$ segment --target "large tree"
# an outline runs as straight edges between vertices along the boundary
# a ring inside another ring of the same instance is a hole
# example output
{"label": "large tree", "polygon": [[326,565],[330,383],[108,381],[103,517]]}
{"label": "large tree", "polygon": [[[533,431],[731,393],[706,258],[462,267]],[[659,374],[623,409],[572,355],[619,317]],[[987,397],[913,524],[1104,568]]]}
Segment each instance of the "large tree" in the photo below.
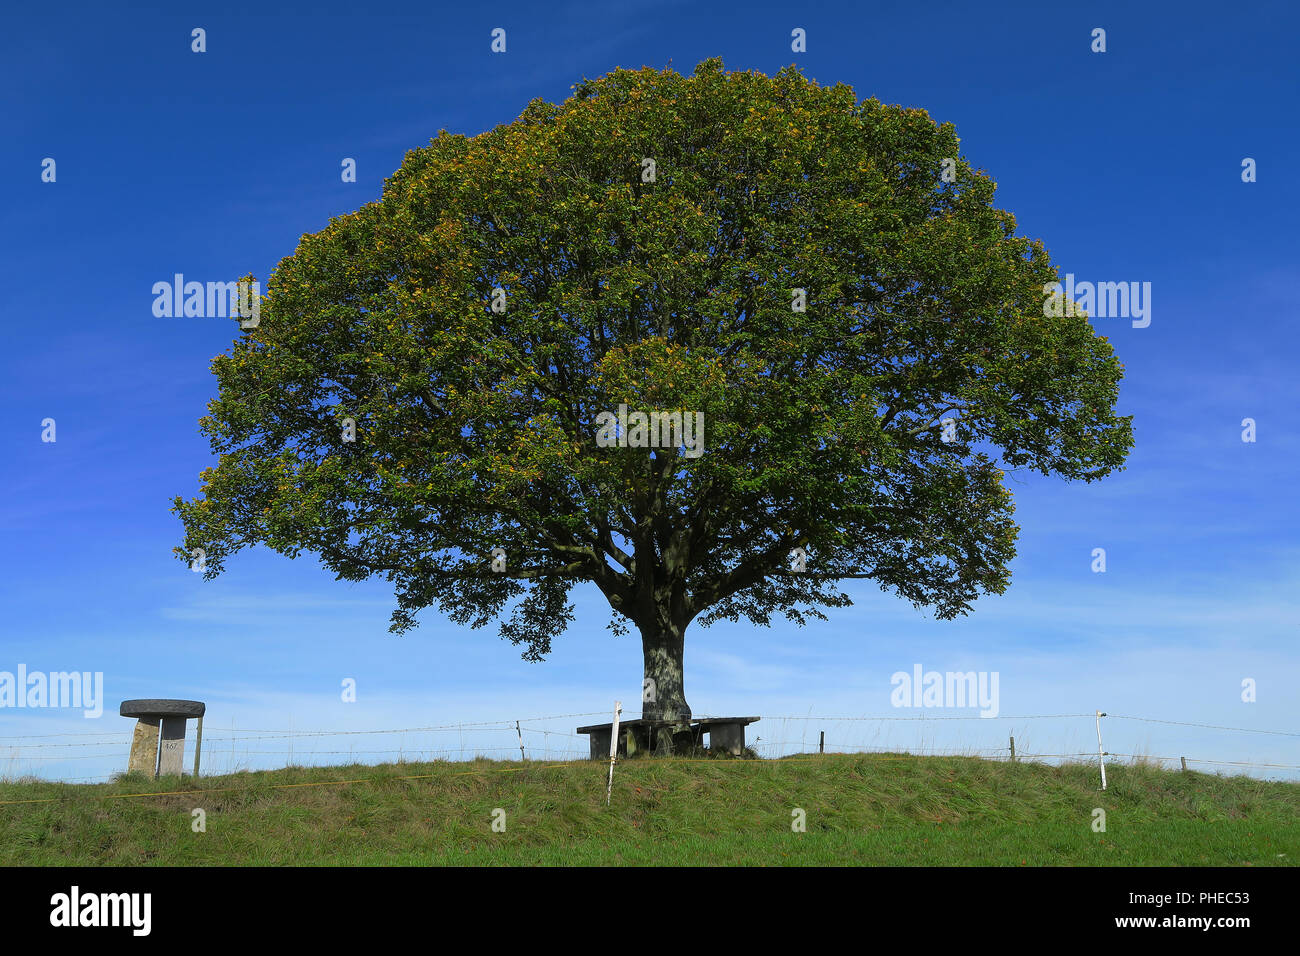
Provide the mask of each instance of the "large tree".
{"label": "large tree", "polygon": [[[1114,414],[1122,366],[1078,310],[1044,306],[1057,272],[1042,244],[1017,235],[1013,216],[993,206],[995,183],[961,157],[955,130],[920,111],[859,99],[848,86],[821,87],[790,67],[775,75],[726,72],[715,58],[685,77],[670,70],[619,70],[583,84],[560,106],[535,99],[516,121],[473,137],[445,133],[408,154],[377,200],[305,237],[270,277],[258,322],[212,363],[220,388],[201,424],[220,460],[204,472],[200,497],[174,502],[186,528],[183,558],[202,548],[209,578],[236,549],[260,543],[292,557],[313,552],[342,580],[384,577],[396,587],[392,631],[405,631],[429,605],[474,628],[502,616],[501,633],[537,661],[572,619],[571,588],[589,581],[608,599],[616,634],[634,624],[643,642],[647,716],[686,719],[682,653],[688,624],[723,619],[767,625],[775,612],[798,623],[851,603],[837,582],[865,577],[946,619],[968,612],[979,594],[1005,591],[1017,533],[1004,468],[1093,481],[1122,466],[1132,442],[1130,419]],[[704,450],[598,443],[599,415],[620,410],[701,412]]]}

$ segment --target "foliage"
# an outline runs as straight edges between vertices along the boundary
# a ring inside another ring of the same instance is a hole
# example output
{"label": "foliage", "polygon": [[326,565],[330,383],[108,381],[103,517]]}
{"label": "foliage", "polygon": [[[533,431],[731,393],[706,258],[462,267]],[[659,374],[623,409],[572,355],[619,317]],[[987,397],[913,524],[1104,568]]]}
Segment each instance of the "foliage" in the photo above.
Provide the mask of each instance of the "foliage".
{"label": "foliage", "polygon": [[[395,631],[412,627],[418,610],[436,604],[456,622],[481,627],[516,603],[501,632],[536,660],[571,619],[570,589],[592,581],[616,613],[650,636],[724,618],[766,624],[778,612],[797,622],[850,602],[835,582],[866,577],[947,619],[968,611],[977,595],[1005,590],[1017,531],[1003,470],[1016,467],[1090,482],[1120,468],[1132,443],[1130,419],[1114,414],[1121,368],[1109,345],[1076,310],[1045,316],[1043,288],[1059,278],[1042,243],[1017,236],[1014,217],[993,206],[995,182],[962,158],[952,125],[784,70],[774,76],[728,72],[711,59],[686,77],[669,70],[621,70],[582,83],[563,105],[534,100],[516,121],[473,137],[444,133],[408,154],[377,200],[307,236],[271,275],[259,322],[212,364],[221,390],[201,424],[219,458],[196,499],[174,502],[186,528],[183,558],[202,547],[210,578],[240,548],[261,543],[289,556],[313,552],[343,580],[384,576],[396,589]],[[672,449],[597,448],[595,417],[618,408],[702,411],[706,452],[696,459]],[[792,549],[806,551],[807,572],[789,570]],[[944,442],[938,422],[958,418],[955,440]],[[492,548],[505,550],[507,573],[492,572]],[[341,441],[344,419],[356,421],[356,442]],[[792,309],[796,289],[806,290],[806,312]],[[505,291],[505,312],[491,308],[496,288]],[[645,158],[655,160],[654,182],[644,181]]]}

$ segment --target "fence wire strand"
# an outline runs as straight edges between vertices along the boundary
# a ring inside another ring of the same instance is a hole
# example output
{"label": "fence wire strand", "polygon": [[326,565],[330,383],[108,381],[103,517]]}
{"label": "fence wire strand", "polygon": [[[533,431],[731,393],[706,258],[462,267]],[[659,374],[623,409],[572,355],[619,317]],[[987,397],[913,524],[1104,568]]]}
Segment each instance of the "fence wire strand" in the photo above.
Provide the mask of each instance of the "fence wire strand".
{"label": "fence wire strand", "polygon": [[[610,717],[609,711],[592,711],[518,719],[514,718],[412,727],[363,730],[280,730],[213,728],[203,738],[203,755],[236,758],[288,757],[290,766],[315,757],[397,755],[402,759],[440,754],[435,759],[521,752],[521,760],[532,766],[526,750],[543,751],[542,760],[586,756],[581,750],[552,750],[551,737],[559,747],[566,741],[586,739],[577,733],[526,725],[575,718]],[[104,759],[112,756],[111,749],[125,747],[133,736],[130,732],[116,731],[0,736],[0,750],[0,757],[16,763]],[[306,750],[293,748],[292,741],[332,738],[388,735],[445,734],[503,734],[509,732],[532,735],[533,745],[478,747],[461,740],[459,747],[422,746],[400,746],[386,749]],[[892,723],[946,721],[1006,721],[1096,719],[1095,713],[1003,715],[993,718],[976,715],[872,716],[828,716],[815,714],[761,717],[767,721],[800,721],[806,723]],[[884,756],[930,755],[963,756],[992,755],[1010,756],[1010,747],[955,748],[943,749],[900,745],[898,749],[840,740],[828,740],[823,744],[833,753]],[[1189,757],[1173,757],[1105,752],[1103,756],[1143,761],[1184,761],[1201,765],[1298,771],[1300,766],[1281,763]],[[1239,727],[1107,713],[1104,719],[1286,737],[1300,737],[1300,732]],[[772,740],[756,735],[750,746],[773,756],[791,760],[791,755],[775,753],[779,748],[821,746],[804,738]],[[1016,748],[1015,759],[1097,759],[1097,750],[1072,753],[1039,753]],[[272,740],[290,740],[289,750],[248,749],[244,744]],[[40,782],[72,782],[115,778],[114,773]],[[626,713],[622,720],[637,720],[639,715]],[[695,715],[694,720],[706,719],[716,715]],[[537,746],[536,735],[542,735],[541,746]],[[63,738],[82,738],[64,743]]]}

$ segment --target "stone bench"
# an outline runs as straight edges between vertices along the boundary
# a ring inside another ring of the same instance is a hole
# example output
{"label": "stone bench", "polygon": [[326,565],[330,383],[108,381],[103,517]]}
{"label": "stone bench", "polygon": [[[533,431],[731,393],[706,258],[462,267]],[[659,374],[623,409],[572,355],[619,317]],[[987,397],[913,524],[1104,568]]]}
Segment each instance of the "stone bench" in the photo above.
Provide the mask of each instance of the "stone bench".
{"label": "stone bench", "polygon": [[[708,718],[689,721],[670,721],[644,718],[620,721],[617,753],[622,756],[630,756],[639,752],[672,753],[689,746],[703,746],[704,735],[708,733],[710,749],[720,749],[737,756],[744,751],[744,727],[761,719],[754,717]],[[589,735],[590,759],[608,759],[613,727],[612,722],[575,728],[577,733]]]}
{"label": "stone bench", "polygon": [[137,699],[121,702],[120,716],[137,718],[128,764],[128,772],[141,772],[153,777],[182,774],[186,719],[194,718],[198,719],[198,732],[195,756],[195,773],[198,773],[199,749],[202,737],[202,718],[205,712],[205,704],[197,701],[170,699]]}
{"label": "stone bench", "polygon": [[745,727],[761,719],[755,715],[750,717],[707,718],[697,721],[695,725],[700,731],[709,733],[709,748],[724,750],[738,757],[745,749]]}
{"label": "stone bench", "polygon": [[[629,756],[640,752],[653,750],[662,731],[666,729],[681,726],[679,722],[641,718],[619,721],[619,737],[617,753],[621,756]],[[613,726],[612,722],[575,728],[577,733],[589,735],[590,759],[607,759],[609,755]],[[665,743],[670,735],[664,734]]]}

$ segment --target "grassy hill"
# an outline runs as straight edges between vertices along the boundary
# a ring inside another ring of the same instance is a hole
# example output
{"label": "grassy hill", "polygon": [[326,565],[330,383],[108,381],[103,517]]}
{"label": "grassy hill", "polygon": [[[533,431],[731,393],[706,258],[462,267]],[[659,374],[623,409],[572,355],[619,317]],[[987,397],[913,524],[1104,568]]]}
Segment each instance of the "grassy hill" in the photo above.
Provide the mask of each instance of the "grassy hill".
{"label": "grassy hill", "polygon": [[[1300,785],[1127,766],[1108,767],[1109,791],[1100,793],[1095,766],[995,762],[972,758],[826,754],[771,760],[634,759],[617,765],[611,807],[604,806],[607,765],[595,762],[513,764],[493,761],[303,768],[202,778],[122,779],[107,785],[0,782],[0,865],[285,865],[571,864],[586,865],[1291,865],[1300,860]],[[1106,811],[1106,833],[1092,831],[1094,807]],[[806,833],[791,832],[794,808],[806,813]],[[193,809],[206,811],[206,832],[192,832]],[[505,832],[491,831],[495,808],[505,810]]]}

